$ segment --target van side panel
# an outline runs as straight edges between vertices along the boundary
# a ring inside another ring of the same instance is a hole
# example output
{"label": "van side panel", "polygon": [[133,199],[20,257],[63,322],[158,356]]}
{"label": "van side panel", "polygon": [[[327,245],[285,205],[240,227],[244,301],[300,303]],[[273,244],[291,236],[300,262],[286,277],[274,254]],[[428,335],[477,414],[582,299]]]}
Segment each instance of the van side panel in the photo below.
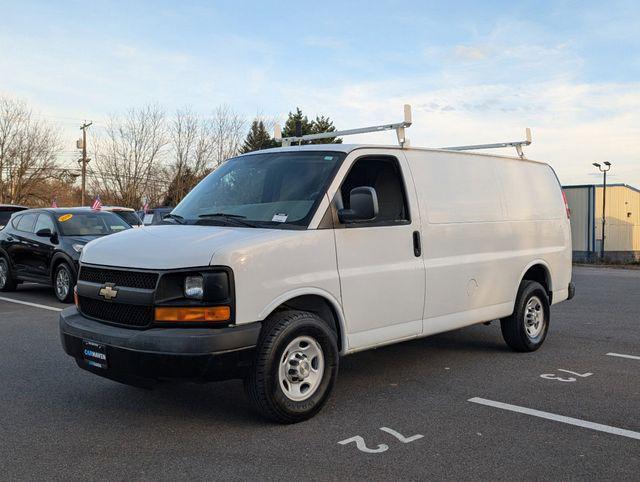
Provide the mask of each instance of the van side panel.
{"label": "van side panel", "polygon": [[552,282],[568,285],[566,260],[567,252],[570,260],[570,239],[567,245],[567,222],[559,186],[551,169],[545,164],[493,156],[452,152],[407,150],[406,156],[414,177],[422,220],[423,247],[426,269],[427,285],[423,336],[509,315],[512,311],[519,284],[527,266],[535,260],[550,267]]}

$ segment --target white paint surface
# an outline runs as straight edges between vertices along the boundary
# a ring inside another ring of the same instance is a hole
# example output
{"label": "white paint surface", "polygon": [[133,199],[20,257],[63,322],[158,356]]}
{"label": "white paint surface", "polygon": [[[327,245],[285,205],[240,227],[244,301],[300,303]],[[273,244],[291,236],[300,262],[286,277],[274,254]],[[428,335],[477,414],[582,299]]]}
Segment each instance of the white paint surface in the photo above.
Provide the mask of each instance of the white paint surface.
{"label": "white paint surface", "polygon": [[29,306],[39,308],[47,310],[59,312],[62,311],[62,308],[58,308],[50,306],[18,300],[10,298],[2,297],[0,297],[0,301],[12,302],[13,303]]}
{"label": "white paint surface", "polygon": [[640,356],[629,355],[625,354],[613,353],[609,352],[611,353],[607,353],[608,356],[612,356],[617,357],[631,359],[636,360],[640,360]]}
{"label": "white paint surface", "polygon": [[467,400],[470,402],[501,409],[555,421],[567,424],[616,435],[630,438],[640,440],[640,432],[636,432],[611,426],[601,424],[565,416],[514,405],[490,400],[477,397]]}

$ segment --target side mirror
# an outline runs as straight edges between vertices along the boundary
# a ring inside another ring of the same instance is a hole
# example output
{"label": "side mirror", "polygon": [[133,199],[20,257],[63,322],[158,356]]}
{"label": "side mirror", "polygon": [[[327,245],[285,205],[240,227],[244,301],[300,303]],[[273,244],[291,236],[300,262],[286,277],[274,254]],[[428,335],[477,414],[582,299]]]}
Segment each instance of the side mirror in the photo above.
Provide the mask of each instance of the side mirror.
{"label": "side mirror", "polygon": [[40,229],[40,230],[36,232],[36,236],[41,237],[49,237],[49,238],[53,237],[54,234],[53,233],[49,228],[43,228],[45,229]]}
{"label": "side mirror", "polygon": [[378,214],[378,201],[376,192],[373,187],[366,186],[362,186],[351,189],[350,196],[350,209],[342,209],[338,211],[339,220],[343,223],[349,223],[373,220]]}

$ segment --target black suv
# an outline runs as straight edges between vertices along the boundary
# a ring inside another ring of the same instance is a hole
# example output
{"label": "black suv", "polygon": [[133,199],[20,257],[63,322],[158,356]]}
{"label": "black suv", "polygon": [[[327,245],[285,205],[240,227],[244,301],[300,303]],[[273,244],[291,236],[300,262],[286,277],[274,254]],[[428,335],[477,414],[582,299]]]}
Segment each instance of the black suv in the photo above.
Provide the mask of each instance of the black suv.
{"label": "black suv", "polygon": [[0,233],[0,291],[14,291],[17,285],[25,280],[53,286],[56,297],[62,302],[68,303],[73,301],[73,288],[76,283],[80,254],[85,244],[94,239],[128,229],[131,227],[118,216],[110,212],[90,211],[85,208],[57,209],[33,209],[19,212],[13,215],[10,221]]}

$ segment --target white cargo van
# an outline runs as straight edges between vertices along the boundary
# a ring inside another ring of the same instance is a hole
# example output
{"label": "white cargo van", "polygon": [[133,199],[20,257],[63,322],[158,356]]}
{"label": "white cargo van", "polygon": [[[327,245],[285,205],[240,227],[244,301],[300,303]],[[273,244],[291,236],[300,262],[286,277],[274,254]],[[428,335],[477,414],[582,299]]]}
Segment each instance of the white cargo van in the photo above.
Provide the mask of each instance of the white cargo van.
{"label": "white cargo van", "polygon": [[524,159],[446,150],[335,144],[286,147],[250,153],[226,161],[187,195],[163,225],[128,231],[89,243],[83,251],[74,307],[62,311],[60,325],[63,348],[86,370],[118,381],[144,385],[169,378],[202,381],[243,378],[252,403],[266,416],[284,423],[303,421],[318,412],[329,396],[337,377],[339,356],[500,318],[504,340],[515,350],[525,352],[539,349],[549,331],[550,306],[572,297],[570,225],[558,178],[547,164]]}

